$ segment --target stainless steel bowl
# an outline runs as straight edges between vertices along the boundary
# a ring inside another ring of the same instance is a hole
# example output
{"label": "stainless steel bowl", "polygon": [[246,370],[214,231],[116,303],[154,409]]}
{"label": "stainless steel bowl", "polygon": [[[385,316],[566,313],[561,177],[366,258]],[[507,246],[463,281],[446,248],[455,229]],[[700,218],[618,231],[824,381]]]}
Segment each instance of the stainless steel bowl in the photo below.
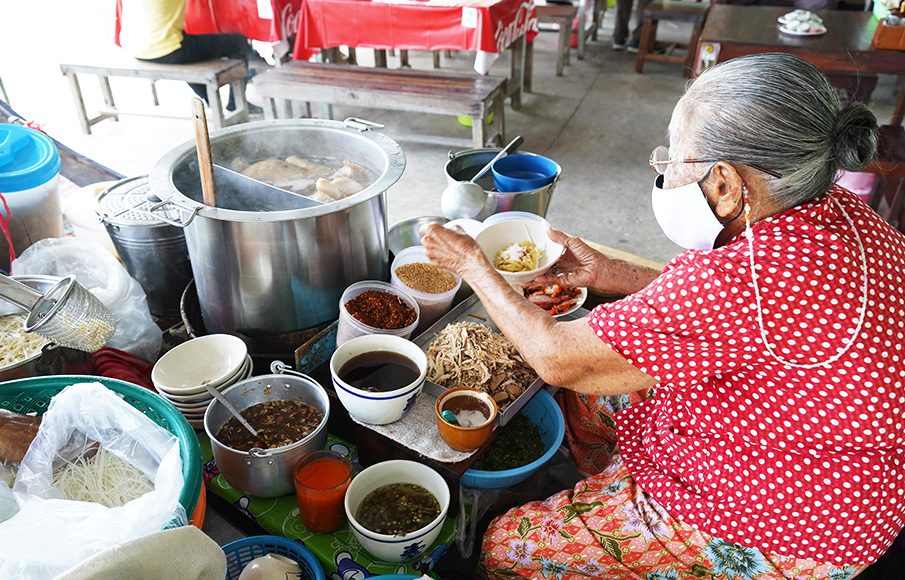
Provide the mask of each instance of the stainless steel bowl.
{"label": "stainless steel bowl", "polygon": [[[68,364],[81,365],[89,354],[60,346],[53,343],[48,343],[38,352],[23,360],[7,366],[0,367],[0,382],[16,379],[47,375],[59,375],[65,372]],[[14,279],[27,285],[42,293],[49,289],[61,279],[51,276],[32,275],[28,276],[13,276]],[[25,312],[20,307],[0,299],[0,316]]]}
{"label": "stainless steel bowl", "polygon": [[446,218],[441,216],[423,216],[400,221],[390,227],[387,236],[387,243],[389,251],[396,255],[405,248],[420,245],[421,240],[420,227],[430,223],[444,224],[450,221]]}

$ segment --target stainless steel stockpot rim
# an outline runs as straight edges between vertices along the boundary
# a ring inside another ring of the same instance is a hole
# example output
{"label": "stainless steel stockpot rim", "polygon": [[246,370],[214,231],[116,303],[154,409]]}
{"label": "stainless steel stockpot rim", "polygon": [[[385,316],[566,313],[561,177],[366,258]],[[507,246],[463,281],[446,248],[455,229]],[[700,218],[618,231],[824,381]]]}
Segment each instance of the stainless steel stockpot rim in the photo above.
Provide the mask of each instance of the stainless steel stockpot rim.
{"label": "stainless steel stockpot rim", "polygon": [[399,179],[405,168],[405,156],[399,144],[384,134],[368,130],[354,129],[355,125],[340,121],[317,119],[287,119],[245,123],[212,132],[210,136],[212,146],[219,142],[250,133],[281,132],[294,128],[306,130],[315,128],[324,131],[332,131],[350,138],[357,138],[373,143],[382,154],[382,159],[385,170],[377,179],[362,191],[344,199],[320,206],[286,211],[257,212],[232,210],[207,206],[192,199],[178,191],[173,181],[173,169],[196,156],[196,144],[194,140],[187,141],[171,150],[160,158],[151,171],[150,180],[152,189],[161,200],[199,208],[196,212],[198,216],[226,221],[243,222],[259,221],[263,222],[284,221],[322,216],[346,210],[383,193]]}

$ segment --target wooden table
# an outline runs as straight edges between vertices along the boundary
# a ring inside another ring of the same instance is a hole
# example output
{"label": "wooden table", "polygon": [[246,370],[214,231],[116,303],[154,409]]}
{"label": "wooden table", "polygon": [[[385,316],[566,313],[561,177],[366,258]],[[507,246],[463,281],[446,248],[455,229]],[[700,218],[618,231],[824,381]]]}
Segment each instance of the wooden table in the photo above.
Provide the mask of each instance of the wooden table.
{"label": "wooden table", "polygon": [[[790,8],[713,4],[699,39],[695,69],[696,75],[709,66],[741,56],[769,52],[783,52],[797,55],[827,72],[899,75],[905,73],[905,51],[876,50],[870,46],[878,21],[871,13],[847,11],[819,10],[815,11],[824,21],[827,33],[817,36],[797,36],[784,33],[779,30],[777,18],[789,12]],[[905,89],[899,97],[891,120],[891,124],[901,124],[905,113]]]}
{"label": "wooden table", "polygon": [[526,76],[531,74],[524,66],[526,39],[537,31],[537,17],[532,0],[302,0],[293,58],[306,60],[322,50],[343,46],[381,50],[463,50],[476,52],[474,68],[478,74],[486,74],[499,55],[508,48],[512,54],[511,75],[512,86],[507,88],[514,110],[519,108]]}

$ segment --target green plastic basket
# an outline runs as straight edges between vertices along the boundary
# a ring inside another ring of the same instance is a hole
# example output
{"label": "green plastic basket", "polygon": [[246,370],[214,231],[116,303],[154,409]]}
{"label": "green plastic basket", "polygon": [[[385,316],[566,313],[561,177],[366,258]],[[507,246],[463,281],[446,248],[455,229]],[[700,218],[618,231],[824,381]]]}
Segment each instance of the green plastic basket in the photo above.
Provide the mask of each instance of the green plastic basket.
{"label": "green plastic basket", "polygon": [[186,510],[186,517],[191,517],[200,494],[202,482],[201,451],[197,437],[185,418],[171,403],[156,393],[142,387],[121,380],[95,376],[67,375],[58,375],[14,380],[0,383],[0,408],[22,414],[33,412],[41,416],[47,409],[51,398],[73,383],[98,382],[122,396],[124,400],[162,427],[174,434],[179,442],[183,466],[184,487],[178,500]]}

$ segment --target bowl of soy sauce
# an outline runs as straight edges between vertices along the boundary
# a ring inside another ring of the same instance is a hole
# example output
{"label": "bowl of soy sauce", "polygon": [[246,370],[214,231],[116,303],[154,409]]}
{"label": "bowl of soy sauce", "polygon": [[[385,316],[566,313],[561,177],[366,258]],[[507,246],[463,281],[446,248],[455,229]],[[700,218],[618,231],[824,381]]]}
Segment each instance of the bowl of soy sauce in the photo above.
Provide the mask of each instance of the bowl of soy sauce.
{"label": "bowl of soy sauce", "polygon": [[340,345],[331,357],[330,368],[333,386],[341,403],[353,418],[367,424],[385,424],[397,421],[413,406],[417,397],[422,391],[427,370],[427,357],[420,347],[408,340],[394,335],[372,334],[353,338]]}

